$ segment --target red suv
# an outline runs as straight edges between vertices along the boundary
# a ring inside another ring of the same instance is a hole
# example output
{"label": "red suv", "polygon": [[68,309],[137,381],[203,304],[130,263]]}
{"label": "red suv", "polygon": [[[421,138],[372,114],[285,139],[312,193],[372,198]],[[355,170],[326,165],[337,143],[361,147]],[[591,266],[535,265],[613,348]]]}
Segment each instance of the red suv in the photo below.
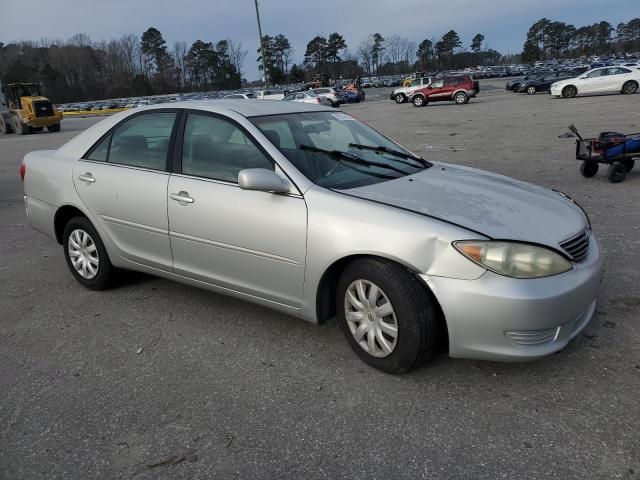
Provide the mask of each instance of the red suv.
{"label": "red suv", "polygon": [[435,80],[426,87],[416,90],[412,95],[410,100],[416,108],[426,106],[429,102],[442,101],[452,101],[460,105],[468,103],[470,97],[475,97],[479,90],[479,84],[468,75],[449,75]]}

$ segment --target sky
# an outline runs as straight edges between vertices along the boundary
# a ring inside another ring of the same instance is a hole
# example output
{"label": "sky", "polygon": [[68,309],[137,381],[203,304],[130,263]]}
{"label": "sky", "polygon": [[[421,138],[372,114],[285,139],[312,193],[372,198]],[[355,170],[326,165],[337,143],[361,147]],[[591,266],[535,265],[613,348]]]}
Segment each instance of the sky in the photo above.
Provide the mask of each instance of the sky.
{"label": "sky", "polygon": [[[450,29],[456,30],[467,48],[476,32],[486,35],[485,46],[506,53],[520,53],[528,29],[534,22],[543,17],[580,26],[606,20],[615,26],[640,15],[639,0],[535,0],[531,2],[508,0],[316,0],[259,0],[263,34],[276,35],[282,32],[290,41],[295,50],[294,61],[301,63],[308,40],[317,35],[328,35],[336,30],[344,36],[350,51],[355,52],[359,44],[367,35],[378,32],[385,36],[397,34],[419,43],[423,39],[439,38]],[[260,76],[255,61],[258,39],[254,0],[30,0],[25,17],[25,5],[11,0],[0,0],[0,42],[8,43],[19,40],[66,39],[77,33],[85,33],[95,40],[108,40],[130,33],[141,35],[150,25],[160,30],[170,49],[175,41],[186,41],[189,45],[197,39],[216,42],[227,37],[240,42],[249,51],[242,74],[251,81]],[[29,26],[25,29],[25,18]]]}

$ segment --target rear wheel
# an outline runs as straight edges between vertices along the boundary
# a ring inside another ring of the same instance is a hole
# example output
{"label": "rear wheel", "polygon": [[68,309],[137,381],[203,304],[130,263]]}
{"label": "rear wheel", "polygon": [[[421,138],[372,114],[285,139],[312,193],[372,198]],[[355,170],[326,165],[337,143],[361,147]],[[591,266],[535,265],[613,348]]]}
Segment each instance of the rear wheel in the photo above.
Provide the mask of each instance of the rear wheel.
{"label": "rear wheel", "polygon": [[638,89],[638,83],[634,81],[628,81],[623,85],[622,89],[622,93],[625,94],[635,94]]}
{"label": "rear wheel", "polygon": [[421,95],[417,95],[416,97],[415,95],[412,101],[412,102],[415,107],[422,107],[428,104],[427,103],[426,98]]}
{"label": "rear wheel", "polygon": [[619,162],[614,162],[609,168],[607,175],[611,183],[618,183],[622,182],[625,178],[627,174],[627,168],[623,163]]}
{"label": "rear wheel", "polygon": [[527,94],[531,95],[535,95],[537,92],[537,90],[535,86],[528,86],[526,92],[527,90]]}
{"label": "rear wheel", "polygon": [[571,85],[564,87],[562,91],[562,96],[566,98],[574,98],[577,94],[578,92],[576,87]]}
{"label": "rear wheel", "polygon": [[431,357],[435,351],[439,337],[439,312],[431,295],[419,281],[404,268],[394,263],[379,259],[369,258],[356,261],[347,266],[338,283],[336,300],[339,324],[352,348],[364,362],[378,369],[391,373],[401,373],[416,367]]}
{"label": "rear wheel", "polygon": [[469,98],[467,94],[463,92],[459,92],[454,95],[454,100],[456,104],[461,105],[462,105],[468,102],[468,98]]}
{"label": "rear wheel", "polygon": [[407,98],[404,93],[400,93],[396,95],[394,99],[396,103],[401,104],[407,102]]}
{"label": "rear wheel", "polygon": [[59,132],[61,128],[60,122],[47,127],[48,131],[51,132]]}
{"label": "rear wheel", "polygon": [[599,165],[595,162],[590,162],[584,161],[581,165],[580,170],[581,174],[586,178],[590,178],[594,176],[595,176],[599,169]]}
{"label": "rear wheel", "polygon": [[63,245],[66,262],[72,274],[78,282],[87,288],[94,290],[101,290],[107,288],[113,275],[114,270],[100,236],[91,223],[86,217],[74,217],[66,224],[63,235]]}

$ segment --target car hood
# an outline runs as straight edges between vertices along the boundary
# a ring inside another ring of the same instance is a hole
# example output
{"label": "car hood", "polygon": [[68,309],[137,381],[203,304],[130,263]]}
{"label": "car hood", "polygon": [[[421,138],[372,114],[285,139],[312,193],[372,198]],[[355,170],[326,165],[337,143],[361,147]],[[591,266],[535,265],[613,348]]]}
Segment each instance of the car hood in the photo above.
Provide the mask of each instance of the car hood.
{"label": "car hood", "polygon": [[579,233],[588,226],[588,221],[580,208],[569,199],[558,192],[481,170],[435,162],[433,167],[410,176],[344,191],[351,195],[428,215],[466,228],[494,239],[515,240],[541,244],[557,248],[559,243]]}

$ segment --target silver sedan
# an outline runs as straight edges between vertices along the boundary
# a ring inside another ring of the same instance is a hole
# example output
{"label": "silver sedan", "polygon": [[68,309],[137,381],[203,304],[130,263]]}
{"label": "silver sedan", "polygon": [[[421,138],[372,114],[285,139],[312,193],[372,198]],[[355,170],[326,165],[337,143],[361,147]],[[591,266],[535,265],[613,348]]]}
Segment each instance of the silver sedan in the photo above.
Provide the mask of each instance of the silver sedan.
{"label": "silver sedan", "polygon": [[451,356],[509,361],[539,358],[560,350],[581,331],[594,315],[603,259],[586,214],[575,202],[561,193],[483,171],[421,159],[348,114],[333,109],[294,102],[253,102],[229,100],[157,105],[120,113],[94,125],[56,151],[38,151],[26,155],[21,168],[29,224],[59,241],[71,273],[84,287],[99,290],[110,286],[115,268],[141,271],[249,300],[318,324],[336,315],[351,347],[366,363],[388,372],[407,372],[445,347]]}

